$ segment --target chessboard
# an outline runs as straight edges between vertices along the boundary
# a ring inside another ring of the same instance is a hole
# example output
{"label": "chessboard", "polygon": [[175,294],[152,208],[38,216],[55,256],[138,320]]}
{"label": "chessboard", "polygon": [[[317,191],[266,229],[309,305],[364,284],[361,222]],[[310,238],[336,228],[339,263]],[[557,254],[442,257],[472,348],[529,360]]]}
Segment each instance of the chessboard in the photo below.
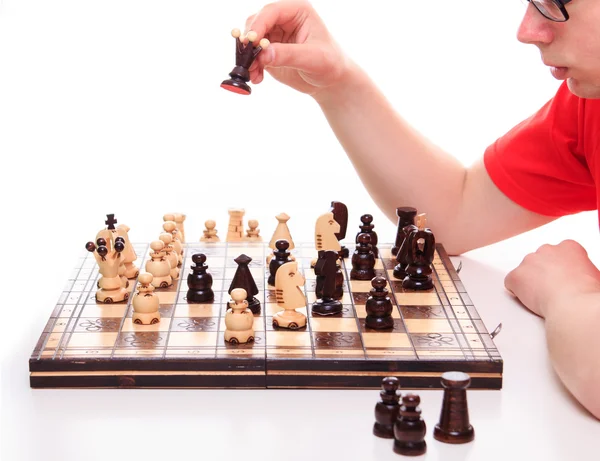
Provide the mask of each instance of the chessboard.
{"label": "chessboard", "polygon": [[[371,288],[371,282],[350,280],[350,258],[343,259],[344,286],[343,313],[332,316],[312,315],[310,307],[315,300],[316,275],[310,265],[317,253],[313,244],[297,244],[292,253],[306,280],[303,290],[308,307],[297,309],[308,317],[307,327],[297,330],[280,329],[272,326],[272,317],[277,311],[275,288],[267,284],[269,272],[265,259],[272,251],[265,242],[209,243],[184,243],[184,260],[180,278],[170,287],[156,290],[160,301],[161,322],[153,325],[133,324],[131,301],[138,282],[131,280],[129,300],[123,303],[101,304],[95,301],[98,267],[92,254],[87,252],[80,258],[34,349],[29,362],[31,388],[99,387],[126,388],[380,388],[382,377],[397,376],[402,388],[439,388],[442,372],[463,371],[472,377],[471,389],[498,389],[502,387],[503,361],[443,246],[437,243],[433,266],[434,289],[424,291],[405,290],[392,274],[396,261],[390,245],[380,244],[375,273],[386,278],[393,305],[394,328],[383,332],[365,327],[365,304]],[[229,298],[228,290],[237,266],[235,260],[242,253],[253,259],[249,266],[259,290],[260,312],[254,316],[255,339],[253,343],[233,345],[224,341],[224,318]],[[207,304],[187,303],[187,278],[194,253],[204,253],[213,279],[214,301]],[[134,244],[136,253],[143,256],[135,263],[142,269],[149,254],[149,244]]]}

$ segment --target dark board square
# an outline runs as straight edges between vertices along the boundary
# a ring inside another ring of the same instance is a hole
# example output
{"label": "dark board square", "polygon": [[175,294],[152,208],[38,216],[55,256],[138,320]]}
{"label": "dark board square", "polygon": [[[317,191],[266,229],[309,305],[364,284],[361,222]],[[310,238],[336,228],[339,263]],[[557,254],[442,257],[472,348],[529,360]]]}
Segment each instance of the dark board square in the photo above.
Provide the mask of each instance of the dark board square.
{"label": "dark board square", "polygon": [[313,332],[313,341],[315,349],[332,348],[343,348],[362,349],[362,341],[359,333],[345,332]]}
{"label": "dark board square", "polygon": [[415,349],[433,349],[456,348],[461,348],[454,334],[450,333],[428,333],[418,334],[412,333],[410,336]]}
{"label": "dark board square", "polygon": [[446,318],[445,313],[442,306],[437,306],[400,306],[402,316],[406,319],[442,319]]}

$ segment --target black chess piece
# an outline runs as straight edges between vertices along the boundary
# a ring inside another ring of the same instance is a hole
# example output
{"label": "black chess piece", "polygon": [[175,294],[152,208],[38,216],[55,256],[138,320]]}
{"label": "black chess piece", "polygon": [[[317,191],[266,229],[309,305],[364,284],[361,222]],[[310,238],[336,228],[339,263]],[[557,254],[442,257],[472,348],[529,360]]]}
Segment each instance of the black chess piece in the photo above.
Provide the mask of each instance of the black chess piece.
{"label": "black chess piece", "polygon": [[397,419],[400,407],[399,402],[400,394],[397,393],[399,382],[398,378],[394,377],[385,377],[382,381],[382,388],[380,392],[380,400],[375,407],[375,421],[373,428],[373,434],[382,438],[394,438],[394,424]]}
{"label": "black chess piece", "polygon": [[336,285],[336,280],[338,253],[336,250],[319,251],[319,256],[314,269],[316,276],[323,276],[322,291],[322,296],[315,301],[312,306],[312,313],[320,315],[334,315],[342,312],[343,308],[342,304],[339,300],[335,299]]}
{"label": "black chess piece", "polygon": [[394,326],[394,321],[392,317],[393,304],[388,295],[389,291],[386,287],[387,283],[385,277],[378,276],[371,279],[372,288],[370,291],[370,295],[366,302],[366,309],[367,315],[365,323],[366,327],[379,330],[393,328]]}
{"label": "black chess piece", "polygon": [[426,428],[426,424],[421,415],[421,410],[417,407],[420,403],[420,396],[412,394],[407,394],[402,399],[402,404],[400,407],[398,417],[394,425],[394,452],[406,456],[416,456],[424,454],[427,448],[425,440]]}
{"label": "black chess piece", "polygon": [[474,429],[470,423],[469,418],[466,390],[469,387],[471,380],[469,375],[465,373],[456,371],[443,373],[441,379],[441,383],[444,389],[443,402],[439,421],[434,430],[433,435],[436,440],[446,443],[459,444],[471,442],[474,438]]}
{"label": "black chess piece", "polygon": [[[340,225],[340,231],[335,234],[337,240],[341,242],[346,236],[347,227],[348,221],[348,211],[347,207],[344,203],[337,201],[332,201],[330,211],[334,214],[334,218],[336,222]],[[349,249],[342,244],[339,253],[340,258],[349,258]]]}
{"label": "black chess piece", "polygon": [[[341,266],[339,258],[336,264],[337,268],[335,276],[335,289],[333,297],[338,300],[343,299],[343,289],[344,279],[343,272]],[[323,294],[323,286],[325,279],[325,275],[316,275],[316,284],[315,288],[316,298],[322,298]]]}
{"label": "black chess piece", "polygon": [[265,38],[261,39],[257,45],[255,42],[257,37],[255,32],[249,32],[247,36],[248,41],[245,45],[240,39],[241,34],[239,29],[233,29],[232,34],[236,42],[236,65],[233,70],[228,74],[231,78],[223,81],[220,86],[225,89],[240,94],[247,95],[251,95],[251,88],[247,83],[250,79],[249,69],[260,52],[264,49],[269,46],[269,40]]}
{"label": "black chess piece", "polygon": [[375,265],[375,257],[371,249],[370,241],[371,237],[368,233],[363,233],[358,236],[357,240],[358,244],[352,256],[352,269],[349,277],[353,280],[371,280],[375,275],[374,267]]}
{"label": "black chess piece", "polygon": [[248,307],[254,315],[260,313],[261,307],[260,301],[255,297],[259,292],[249,267],[252,258],[244,254],[242,254],[233,260],[238,264],[238,266],[229,288],[228,293],[231,294],[231,291],[236,288],[242,288],[246,290],[247,295]]}
{"label": "black chess piece", "polygon": [[269,264],[269,268],[270,274],[268,280],[268,284],[275,287],[275,276],[278,268],[284,264],[291,261],[290,257],[290,253],[288,250],[289,246],[289,242],[285,239],[281,239],[276,241],[275,246],[276,248],[273,252],[273,257]]}
{"label": "black chess piece", "polygon": [[410,234],[405,242],[408,247],[407,249],[408,253],[407,259],[409,262],[406,268],[406,277],[403,279],[402,286],[407,289],[424,290],[433,289],[433,283],[432,276],[433,270],[431,266],[433,262],[435,251],[435,238],[430,229],[426,228],[421,230],[418,229]]}
{"label": "black chess piece", "polygon": [[359,236],[363,233],[367,233],[370,237],[370,241],[371,249],[373,253],[376,258],[378,257],[378,250],[377,246],[378,242],[378,238],[377,233],[373,230],[375,226],[372,224],[373,216],[369,214],[363,214],[360,219],[362,224],[360,226],[360,232],[356,236],[355,243],[359,244]]}
{"label": "black chess piece", "polygon": [[191,267],[192,272],[188,274],[187,280],[188,290],[186,296],[187,303],[204,303],[214,300],[214,293],[212,289],[213,279],[211,274],[207,271],[208,267],[205,263],[207,256],[201,253],[192,254],[192,260],[194,264]]}
{"label": "black chess piece", "polygon": [[[414,223],[417,212],[416,208],[410,207],[399,207],[395,210],[398,217],[397,232],[395,243],[391,250],[392,256],[397,256],[397,255],[402,244],[406,237],[406,235],[403,231],[404,227],[405,227]],[[401,278],[405,277],[403,275]]]}
{"label": "black chess piece", "polygon": [[403,280],[406,276],[406,269],[409,263],[410,249],[410,244],[407,240],[411,233],[418,230],[417,226],[410,224],[401,229],[404,236],[401,242],[396,258],[397,263],[393,271],[393,276],[399,280]]}

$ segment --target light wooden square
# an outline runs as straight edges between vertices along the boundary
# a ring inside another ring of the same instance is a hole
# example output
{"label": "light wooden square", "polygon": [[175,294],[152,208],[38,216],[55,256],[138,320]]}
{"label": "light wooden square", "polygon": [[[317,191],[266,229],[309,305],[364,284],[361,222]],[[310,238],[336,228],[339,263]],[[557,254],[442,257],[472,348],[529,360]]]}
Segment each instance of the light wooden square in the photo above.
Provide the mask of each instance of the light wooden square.
{"label": "light wooden square", "polygon": [[441,302],[437,294],[433,292],[412,292],[408,293],[395,293],[396,300],[399,305],[410,306],[439,305],[442,303]]}
{"label": "light wooden square", "polygon": [[110,317],[116,318],[117,317],[123,317],[127,309],[127,305],[123,303],[124,304],[86,304],[83,308],[81,315],[81,317],[95,318]]}
{"label": "light wooden square", "polygon": [[83,333],[73,333],[68,344],[68,348],[79,348],[84,347],[92,349],[99,348],[113,347],[117,338],[118,334],[117,332],[87,332]]}
{"label": "light wooden square", "polygon": [[153,293],[156,293],[159,299],[159,303],[162,305],[163,304],[175,304],[177,297],[177,291],[163,292],[157,290]]}
{"label": "light wooden square", "polygon": [[411,348],[412,346],[407,334],[403,333],[363,333],[362,336],[365,347],[370,348],[375,347],[379,348],[383,347],[398,348]]}
{"label": "light wooden square", "polygon": [[405,319],[404,322],[409,333],[453,333],[453,329],[448,320],[444,319]]}
{"label": "light wooden square", "polygon": [[311,339],[309,331],[266,331],[266,343],[267,347],[304,347],[311,348]]}
{"label": "light wooden square", "polygon": [[202,317],[218,317],[222,307],[223,309],[223,314],[225,311],[225,306],[217,303],[211,304],[198,304],[176,305],[175,310],[174,317],[183,317],[187,318]]}
{"label": "light wooden square", "polygon": [[169,336],[167,347],[209,347],[213,346],[216,347],[218,332],[171,332]]}
{"label": "light wooden square", "polygon": [[134,324],[131,317],[129,317],[124,320],[121,331],[126,332],[141,332],[158,331],[165,332],[169,331],[170,326],[171,322],[171,318],[166,318],[162,317],[158,323],[151,325],[144,325]]}
{"label": "light wooden square", "polygon": [[311,317],[310,322],[312,330],[318,332],[358,332],[357,322],[355,318],[323,318]]}
{"label": "light wooden square", "polygon": [[479,335],[477,334],[465,334],[466,339],[470,348],[475,349],[484,349],[485,347]]}
{"label": "light wooden square", "polygon": [[[366,281],[355,280],[351,280],[349,281],[350,285],[350,288],[352,292],[364,292],[368,293],[373,288],[370,280]],[[386,287],[389,291],[390,289],[389,285],[386,281]]]}
{"label": "light wooden square", "polygon": [[[272,316],[276,313],[285,310],[281,307],[280,307],[275,303],[267,303],[264,307],[264,311],[266,316]],[[306,317],[307,313],[307,308],[305,307],[300,307],[302,308],[297,308],[296,311],[305,315]]]}

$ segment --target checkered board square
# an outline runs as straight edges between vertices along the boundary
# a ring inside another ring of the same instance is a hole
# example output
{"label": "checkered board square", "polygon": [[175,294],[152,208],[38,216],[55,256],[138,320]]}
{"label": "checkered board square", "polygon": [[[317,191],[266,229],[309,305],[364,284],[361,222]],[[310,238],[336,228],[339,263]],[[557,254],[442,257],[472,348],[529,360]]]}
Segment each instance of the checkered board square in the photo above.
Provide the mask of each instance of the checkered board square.
{"label": "checkered board square", "polygon": [[[95,299],[98,269],[92,254],[86,253],[78,262],[30,358],[30,381],[32,387],[143,387],[346,388],[378,388],[384,376],[397,376],[403,388],[431,388],[440,386],[440,375],[446,371],[459,370],[471,374],[473,388],[500,389],[502,384],[502,359],[442,245],[437,243],[433,269],[434,288],[426,291],[405,290],[392,273],[396,262],[389,245],[380,244],[375,274],[385,277],[393,307],[394,326],[391,330],[379,331],[365,327],[366,303],[371,287],[370,281],[350,280],[351,258],[344,259],[342,266],[344,276],[343,313],[332,316],[313,315],[310,308],[315,299],[316,276],[309,263],[317,257],[313,244],[299,244],[292,252],[306,280],[303,290],[307,306],[298,310],[308,316],[307,326],[299,331],[272,327],[272,317],[278,310],[274,288],[266,283],[269,275],[266,259],[271,252],[266,243],[186,243],[181,277],[171,287],[156,290],[160,303],[161,322],[153,325],[133,324],[131,300],[136,289],[136,280],[131,280],[129,302],[117,304],[99,304]],[[229,288],[237,267],[234,259],[243,253],[253,259],[249,266],[259,291],[260,313],[254,315],[255,342],[247,344],[231,345],[223,340]],[[213,279],[214,302],[205,304],[191,304],[186,301],[187,278],[194,253],[204,253]],[[149,253],[149,245],[134,245],[138,255],[144,255],[136,262],[143,269]]]}

